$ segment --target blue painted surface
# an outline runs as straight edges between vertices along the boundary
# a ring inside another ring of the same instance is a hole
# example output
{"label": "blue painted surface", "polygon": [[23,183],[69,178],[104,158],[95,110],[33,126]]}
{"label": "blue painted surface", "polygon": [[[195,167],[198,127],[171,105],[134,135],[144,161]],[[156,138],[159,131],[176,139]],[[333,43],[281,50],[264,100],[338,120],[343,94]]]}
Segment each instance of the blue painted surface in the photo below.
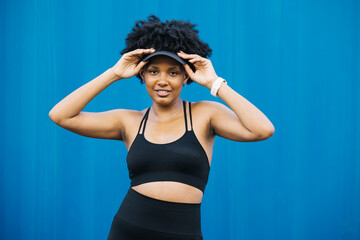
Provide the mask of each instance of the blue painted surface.
{"label": "blue painted surface", "polygon": [[[241,143],[216,138],[210,177],[202,205],[202,223],[204,239],[261,240],[360,239],[360,130],[359,125],[360,81],[360,4],[357,0],[337,1],[283,1],[279,0],[231,1],[104,1],[22,1],[0,1],[0,52],[1,92],[0,209],[0,239],[50,240],[65,239],[106,239],[112,220],[130,184],[125,160],[127,151],[121,141],[86,138],[58,127],[48,118],[48,113],[54,105],[74,90],[97,76],[116,63],[124,46],[124,40],[136,20],[155,14],[162,19],[185,19],[197,24],[201,37],[214,50],[211,59],[218,74],[228,80],[230,86],[260,109],[274,124],[276,132],[270,139],[261,142]],[[98,112],[118,108],[144,109],[152,104],[144,88],[135,77],[115,83],[98,95],[84,110]],[[208,90],[194,84],[185,87],[181,97],[189,101],[209,100],[222,101],[212,97]]]}

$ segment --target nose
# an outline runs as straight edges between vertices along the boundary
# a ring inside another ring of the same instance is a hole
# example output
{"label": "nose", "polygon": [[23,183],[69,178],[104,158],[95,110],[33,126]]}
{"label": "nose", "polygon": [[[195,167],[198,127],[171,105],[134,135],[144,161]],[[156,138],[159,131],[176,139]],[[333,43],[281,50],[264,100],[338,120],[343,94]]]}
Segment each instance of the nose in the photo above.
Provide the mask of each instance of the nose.
{"label": "nose", "polygon": [[158,85],[163,86],[168,85],[167,74],[165,73],[161,73],[159,78],[157,82],[157,84],[160,84]]}

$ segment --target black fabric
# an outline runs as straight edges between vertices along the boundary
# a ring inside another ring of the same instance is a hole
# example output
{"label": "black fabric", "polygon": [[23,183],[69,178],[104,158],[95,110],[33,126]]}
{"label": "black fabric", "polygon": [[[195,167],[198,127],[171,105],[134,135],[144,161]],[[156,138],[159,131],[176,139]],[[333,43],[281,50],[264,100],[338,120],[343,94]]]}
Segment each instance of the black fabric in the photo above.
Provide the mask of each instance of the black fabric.
{"label": "black fabric", "polygon": [[[195,187],[204,192],[208,179],[210,168],[208,159],[206,153],[196,137],[192,128],[191,109],[191,104],[189,101],[189,107],[191,130],[188,130],[185,102],[183,100],[184,116],[186,129],[184,135],[180,138],[170,143],[158,144],[147,141],[144,135],[149,114],[150,108],[148,108],[140,124],[138,133],[129,150],[126,161],[129,172],[129,176],[131,180],[131,186],[135,186],[143,183],[157,181],[174,181],[184,183]],[[139,132],[143,124],[143,132]]]}
{"label": "black fabric", "polygon": [[130,187],[112,222],[107,240],[164,240],[203,240],[201,228],[201,203],[182,203],[165,201],[149,197],[138,192]]}

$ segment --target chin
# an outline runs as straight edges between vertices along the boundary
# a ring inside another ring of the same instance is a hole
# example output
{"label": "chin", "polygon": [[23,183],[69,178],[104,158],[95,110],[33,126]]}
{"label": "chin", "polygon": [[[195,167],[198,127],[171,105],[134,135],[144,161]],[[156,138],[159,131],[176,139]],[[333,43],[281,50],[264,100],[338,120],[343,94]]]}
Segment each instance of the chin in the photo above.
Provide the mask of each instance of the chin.
{"label": "chin", "polygon": [[161,105],[170,105],[173,101],[174,100],[163,98],[161,99],[153,99],[153,101]]}
{"label": "chin", "polygon": [[153,102],[155,102],[160,105],[167,106],[172,104],[179,98],[168,98],[170,97],[162,98],[157,96],[151,100],[153,100]]}

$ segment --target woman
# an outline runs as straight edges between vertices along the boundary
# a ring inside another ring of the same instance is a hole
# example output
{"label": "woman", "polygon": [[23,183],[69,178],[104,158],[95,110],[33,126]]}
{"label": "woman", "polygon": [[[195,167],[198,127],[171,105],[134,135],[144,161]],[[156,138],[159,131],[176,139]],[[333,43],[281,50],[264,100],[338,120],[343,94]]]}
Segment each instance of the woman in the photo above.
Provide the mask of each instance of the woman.
{"label": "woman", "polygon": [[[127,164],[131,181],[131,186],[114,218],[107,239],[202,239],[200,212],[200,207],[210,169],[214,139],[218,136],[235,141],[259,141],[269,138],[274,132],[274,127],[263,113],[229,86],[224,79],[218,77],[208,57],[212,51],[207,44],[200,40],[193,24],[176,20],[161,22],[156,16],[150,16],[147,21],[138,21],[127,39],[127,47],[122,51],[123,55],[117,63],[93,80],[77,89],[53,107],[49,114],[50,118],[61,127],[81,135],[96,138],[114,139],[123,141],[128,151]],[[141,111],[121,109],[98,113],[83,112],[82,110],[91,100],[112,83],[135,75],[140,78],[145,85],[152,102],[151,107]],[[209,89],[213,95],[221,98],[230,108],[214,101],[203,101],[191,103],[180,98],[182,87],[193,81]]]}

